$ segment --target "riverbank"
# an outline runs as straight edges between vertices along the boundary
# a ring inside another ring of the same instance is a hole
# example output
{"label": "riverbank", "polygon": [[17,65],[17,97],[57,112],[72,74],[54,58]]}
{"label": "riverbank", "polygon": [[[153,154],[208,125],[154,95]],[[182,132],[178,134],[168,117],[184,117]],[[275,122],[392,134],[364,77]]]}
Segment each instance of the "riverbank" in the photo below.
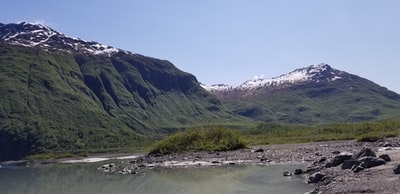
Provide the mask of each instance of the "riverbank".
{"label": "riverbank", "polygon": [[[377,193],[400,193],[400,188],[396,187],[400,179],[400,175],[394,173],[393,168],[400,163],[400,140],[396,138],[392,138],[383,141],[375,142],[340,141],[294,144],[256,146],[251,148],[225,152],[194,152],[177,154],[159,155],[147,155],[129,160],[125,160],[114,163],[109,163],[99,167],[100,171],[111,173],[128,174],[143,174],[147,169],[162,168],[180,168],[191,167],[200,168],[206,166],[240,165],[247,164],[269,165],[291,163],[302,163],[311,166],[301,170],[305,172],[296,176],[303,176],[306,182],[308,181],[310,176],[317,172],[324,175],[323,179],[316,183],[312,183],[316,188],[309,193]],[[382,165],[366,169],[355,173],[350,170],[342,170],[341,165],[325,168],[326,164],[330,162],[336,156],[343,154],[355,154],[364,148],[370,148],[378,155],[388,154],[392,160]],[[316,169],[312,169],[312,165],[318,163],[325,164]],[[287,169],[290,175],[294,173],[295,169]]]}
{"label": "riverbank", "polygon": [[[400,189],[396,186],[400,179],[400,175],[393,172],[393,170],[400,162],[400,139],[396,138],[391,138],[385,140],[373,142],[339,141],[276,145],[256,146],[241,150],[222,152],[192,152],[176,154],[158,155],[128,154],[115,154],[99,155],[86,158],[73,158],[50,160],[26,161],[20,161],[14,162],[14,164],[33,167],[51,163],[75,163],[98,162],[98,169],[103,172],[119,174],[133,174],[142,175],[155,168],[183,168],[188,167],[195,168],[199,168],[211,166],[240,165],[254,164],[259,165],[266,165],[296,163],[307,165],[311,168],[302,168],[303,173],[294,176],[302,176],[306,182],[309,181],[309,177],[316,173],[323,174],[323,178],[315,183],[311,183],[316,188],[311,193],[377,193],[400,193]],[[327,168],[327,163],[331,162],[335,157],[342,155],[355,155],[364,148],[369,148],[375,153],[377,157],[386,154],[390,157],[390,160],[381,165],[365,169],[355,172],[352,169],[342,170],[342,164]],[[296,169],[287,169],[289,175],[293,174]],[[9,163],[0,163],[5,167]]]}

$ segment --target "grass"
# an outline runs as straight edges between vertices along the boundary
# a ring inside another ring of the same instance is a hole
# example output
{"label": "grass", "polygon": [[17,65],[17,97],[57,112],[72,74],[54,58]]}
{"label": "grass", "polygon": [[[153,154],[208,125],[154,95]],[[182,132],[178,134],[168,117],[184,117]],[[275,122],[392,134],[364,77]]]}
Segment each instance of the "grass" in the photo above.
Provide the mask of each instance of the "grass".
{"label": "grass", "polygon": [[338,124],[328,124],[320,126],[293,125],[281,124],[261,123],[256,127],[252,129],[242,131],[241,134],[245,142],[250,145],[282,144],[289,143],[300,143],[313,142],[337,140],[347,140],[370,141],[376,141],[388,137],[398,137],[400,134],[400,119],[388,120],[373,122],[350,123]]}
{"label": "grass", "polygon": [[242,140],[239,134],[235,131],[227,128],[216,126],[211,126],[209,127],[197,128],[188,130],[174,134],[156,143],[150,152],[150,154],[154,154],[158,153],[163,154],[191,151],[225,151],[234,150],[247,147],[246,145]]}
{"label": "grass", "polygon": [[0,43],[0,161],[22,159],[29,155],[46,154],[57,152],[69,152],[73,150],[94,150],[123,149],[142,146],[150,139],[172,133],[180,129],[201,124],[236,120],[240,122],[245,119],[229,113],[214,97],[201,88],[193,75],[179,70],[170,62],[138,55],[121,54],[112,57],[77,55],[66,53],[53,53],[32,48],[28,48]]}

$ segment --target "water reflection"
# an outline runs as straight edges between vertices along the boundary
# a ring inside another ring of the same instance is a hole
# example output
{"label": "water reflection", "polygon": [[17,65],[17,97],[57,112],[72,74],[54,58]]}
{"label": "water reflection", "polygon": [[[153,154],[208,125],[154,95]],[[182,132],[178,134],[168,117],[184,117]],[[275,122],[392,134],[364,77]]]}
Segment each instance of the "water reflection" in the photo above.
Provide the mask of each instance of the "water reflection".
{"label": "water reflection", "polygon": [[98,172],[96,168],[102,164],[66,164],[48,165],[37,168],[0,169],[0,183],[1,193],[9,194],[36,193],[44,194],[57,193],[62,194],[83,193],[88,194],[93,193],[98,194],[141,193],[172,193],[176,194],[183,193],[187,194],[208,193],[262,193],[285,194],[302,193],[311,190],[310,186],[304,184],[302,178],[290,177],[282,177],[282,171],[290,169],[292,170],[300,166],[292,165],[258,166],[256,165],[238,166],[195,168],[167,169],[160,169],[148,170],[144,175],[140,174],[132,175],[110,175]]}

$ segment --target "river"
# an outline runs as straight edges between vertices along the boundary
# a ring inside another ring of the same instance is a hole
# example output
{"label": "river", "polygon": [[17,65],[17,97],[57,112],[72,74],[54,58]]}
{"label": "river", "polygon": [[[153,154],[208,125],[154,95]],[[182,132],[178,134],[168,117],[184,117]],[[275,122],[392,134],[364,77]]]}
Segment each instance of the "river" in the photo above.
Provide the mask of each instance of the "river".
{"label": "river", "polygon": [[218,167],[209,167],[189,168],[159,169],[147,170],[142,173],[131,175],[121,175],[101,173],[96,169],[106,162],[99,163],[67,164],[49,164],[33,168],[23,167],[4,167],[0,168],[0,193],[5,194],[106,194],[198,194],[202,193],[225,194],[262,194],[302,194],[313,189],[310,185],[305,184],[303,178],[294,176],[290,177],[282,177],[283,171],[290,170],[300,167],[305,167],[300,165],[271,165],[267,166],[253,165],[245,165]]}

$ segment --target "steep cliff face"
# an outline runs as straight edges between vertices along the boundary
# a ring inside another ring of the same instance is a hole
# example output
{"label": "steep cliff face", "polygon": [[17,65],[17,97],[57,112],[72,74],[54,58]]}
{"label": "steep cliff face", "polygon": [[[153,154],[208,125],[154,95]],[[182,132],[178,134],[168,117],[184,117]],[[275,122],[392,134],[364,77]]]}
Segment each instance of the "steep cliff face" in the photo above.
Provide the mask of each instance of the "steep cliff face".
{"label": "steep cliff face", "polygon": [[0,25],[0,90],[0,160],[17,159],[30,154],[54,151],[63,151],[114,148],[139,145],[143,140],[181,128],[204,123],[220,122],[234,117],[222,107],[219,101],[202,88],[194,76],[178,69],[168,61],[148,57],[92,42],[69,37],[44,26],[27,23]]}

